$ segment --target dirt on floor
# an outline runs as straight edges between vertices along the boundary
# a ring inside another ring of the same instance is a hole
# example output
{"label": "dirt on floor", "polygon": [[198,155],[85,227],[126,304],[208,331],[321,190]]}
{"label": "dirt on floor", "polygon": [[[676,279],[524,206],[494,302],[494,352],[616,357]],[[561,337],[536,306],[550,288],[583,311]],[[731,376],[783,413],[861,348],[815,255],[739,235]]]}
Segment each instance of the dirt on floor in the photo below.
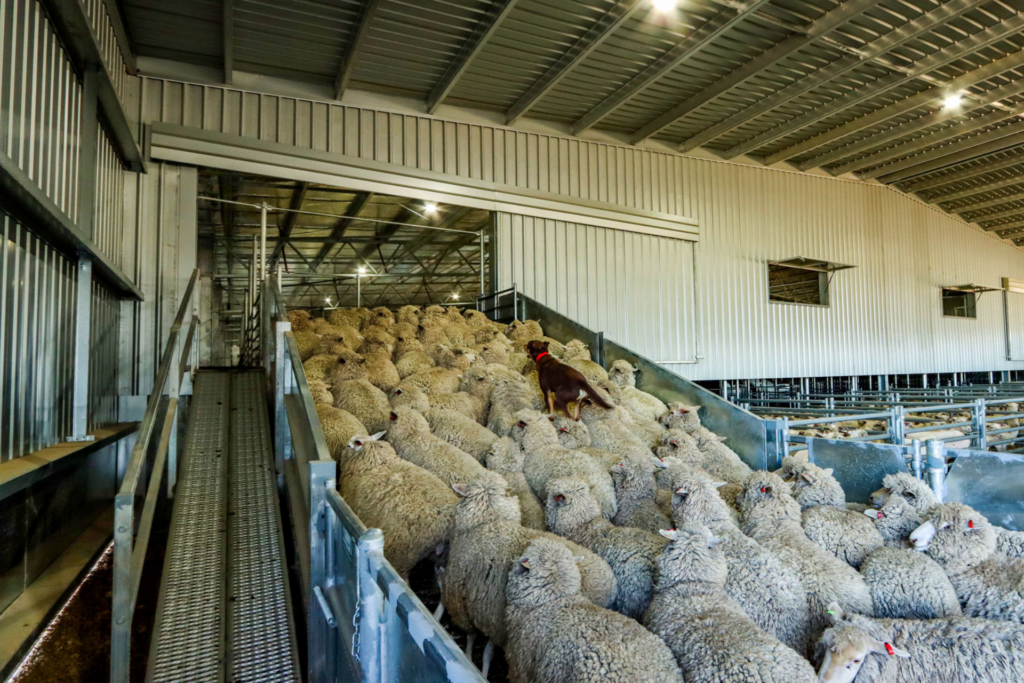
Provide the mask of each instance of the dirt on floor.
{"label": "dirt on floor", "polygon": [[[12,683],[96,683],[109,680],[110,668],[112,602],[113,544],[107,548],[65,605],[41,634],[20,666],[8,681]],[[131,681],[145,681],[149,644],[159,595],[159,579],[164,557],[166,539],[154,528],[147,552],[146,563],[134,613],[131,660]]]}

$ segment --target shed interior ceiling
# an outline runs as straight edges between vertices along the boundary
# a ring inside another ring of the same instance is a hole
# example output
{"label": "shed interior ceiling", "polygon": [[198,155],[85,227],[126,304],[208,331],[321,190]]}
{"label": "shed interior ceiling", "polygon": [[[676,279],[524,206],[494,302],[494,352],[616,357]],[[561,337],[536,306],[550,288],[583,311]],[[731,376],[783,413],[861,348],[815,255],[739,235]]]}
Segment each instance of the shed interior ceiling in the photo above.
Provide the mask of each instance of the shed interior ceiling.
{"label": "shed interior ceiling", "polygon": [[[422,201],[343,189],[330,186],[202,168],[198,176],[198,225],[200,240],[231,308],[242,305],[246,280],[262,232],[260,206],[267,204],[267,268],[283,270],[287,302],[291,306],[324,306],[329,297],[331,305],[355,306],[356,300],[355,274],[365,273],[360,283],[363,306],[445,303],[472,301],[480,292],[481,232],[486,246],[492,221],[490,211],[440,204],[430,213]],[[490,267],[484,248],[484,273]]]}
{"label": "shed interior ceiling", "polygon": [[651,0],[306,0],[231,0],[227,2],[121,0],[131,40],[138,54],[326,85],[340,98],[348,87],[420,98],[431,113],[442,103],[502,111],[510,123],[524,116],[566,123],[575,135],[594,128],[616,133],[635,145],[654,137],[684,152],[699,147],[728,160],[743,154],[766,165],[786,162],[802,170],[819,168],[836,175],[850,173],[897,187],[1017,244],[1024,242],[1024,33],[1024,0],[687,0],[668,13],[655,10]]}

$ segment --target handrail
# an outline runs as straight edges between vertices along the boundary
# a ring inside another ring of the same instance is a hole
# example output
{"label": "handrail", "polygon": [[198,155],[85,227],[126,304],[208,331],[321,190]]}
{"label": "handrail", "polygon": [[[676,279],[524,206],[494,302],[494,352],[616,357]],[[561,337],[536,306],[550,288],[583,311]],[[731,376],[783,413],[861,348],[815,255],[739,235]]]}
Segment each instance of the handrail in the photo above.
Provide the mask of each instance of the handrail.
{"label": "handrail", "polygon": [[[176,463],[175,431],[177,424],[178,396],[184,374],[197,366],[189,360],[198,345],[194,343],[198,325],[197,309],[193,297],[200,271],[194,269],[169,333],[134,447],[125,471],[121,486],[115,497],[114,540],[114,570],[112,599],[111,652],[110,683],[129,683],[132,619],[165,466],[170,452],[172,463]],[[146,467],[148,454],[154,434],[158,435],[157,446],[141,515],[136,526],[136,495]],[[179,351],[180,332],[188,310],[192,310],[187,338]],[[168,476],[169,494],[175,472],[171,471]],[[162,411],[163,417],[157,432],[158,416]]]}

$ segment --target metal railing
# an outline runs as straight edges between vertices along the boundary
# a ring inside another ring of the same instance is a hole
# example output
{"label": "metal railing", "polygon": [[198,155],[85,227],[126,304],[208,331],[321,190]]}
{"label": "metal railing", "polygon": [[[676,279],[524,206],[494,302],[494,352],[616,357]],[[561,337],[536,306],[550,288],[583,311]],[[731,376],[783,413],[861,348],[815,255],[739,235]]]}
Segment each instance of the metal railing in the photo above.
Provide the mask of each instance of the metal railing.
{"label": "metal railing", "polygon": [[308,642],[308,677],[309,682],[348,680],[378,683],[397,680],[414,671],[417,682],[484,681],[479,672],[383,556],[384,538],[379,529],[367,529],[336,490],[337,463],[331,459],[283,303],[277,274],[267,280],[262,315],[263,359],[268,379],[268,400],[275,429],[276,460],[287,504],[291,510],[302,578]]}
{"label": "metal railing", "polygon": [[[198,366],[197,351],[198,303],[194,295],[200,271],[194,269],[168,336],[137,438],[125,471],[121,486],[115,498],[110,679],[112,683],[125,683],[129,682],[132,619],[166,464],[168,497],[172,496],[177,474],[177,443],[179,395],[185,373],[190,373]],[[137,516],[137,493],[148,471],[148,479],[141,514]],[[154,435],[156,439],[156,450],[151,466],[147,467]],[[181,329],[190,311],[188,332],[182,337]]]}

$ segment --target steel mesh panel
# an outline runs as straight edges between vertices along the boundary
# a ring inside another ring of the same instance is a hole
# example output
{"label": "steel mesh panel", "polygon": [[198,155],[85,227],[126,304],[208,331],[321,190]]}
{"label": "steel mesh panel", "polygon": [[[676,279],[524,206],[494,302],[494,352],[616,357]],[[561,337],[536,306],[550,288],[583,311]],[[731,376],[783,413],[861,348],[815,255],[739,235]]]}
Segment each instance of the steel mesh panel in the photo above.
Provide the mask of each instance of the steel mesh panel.
{"label": "steel mesh panel", "polygon": [[261,372],[236,373],[232,386],[230,467],[228,614],[229,680],[242,682],[299,681],[294,635],[291,630],[288,596],[271,440]]}
{"label": "steel mesh panel", "polygon": [[223,679],[223,619],[225,563],[224,518],[226,483],[228,427],[228,407],[231,377],[226,373],[199,373],[196,378],[180,479],[178,484],[154,643],[152,647],[151,681],[214,681]]}

